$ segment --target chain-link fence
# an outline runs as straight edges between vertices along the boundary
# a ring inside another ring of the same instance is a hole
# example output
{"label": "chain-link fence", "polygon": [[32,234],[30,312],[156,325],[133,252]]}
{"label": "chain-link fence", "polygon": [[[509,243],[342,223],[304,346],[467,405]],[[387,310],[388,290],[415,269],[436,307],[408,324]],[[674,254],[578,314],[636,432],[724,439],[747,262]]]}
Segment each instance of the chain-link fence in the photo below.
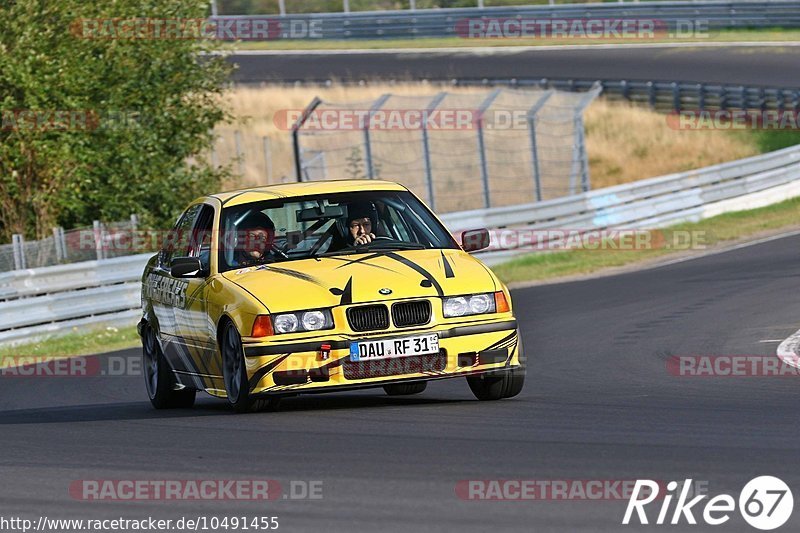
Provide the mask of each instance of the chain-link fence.
{"label": "chain-link fence", "polygon": [[429,205],[440,212],[504,206],[549,199],[589,190],[590,182],[584,135],[583,110],[602,91],[598,85],[587,92],[575,93],[541,89],[522,90],[498,89],[455,94],[444,92],[434,96],[412,97],[388,94],[370,102],[330,103],[315,99],[298,120],[295,128],[297,171],[302,181],[329,179],[387,179],[401,182],[425,198]]}
{"label": "chain-link fence", "polygon": [[92,226],[80,227],[65,231],[61,227],[53,228],[53,235],[39,240],[27,241],[20,235],[14,235],[11,244],[0,245],[0,272],[42,267],[93,260],[99,260],[138,254],[157,249],[159,236],[158,232],[139,232],[137,215],[132,215],[128,221],[105,223],[95,220]]}

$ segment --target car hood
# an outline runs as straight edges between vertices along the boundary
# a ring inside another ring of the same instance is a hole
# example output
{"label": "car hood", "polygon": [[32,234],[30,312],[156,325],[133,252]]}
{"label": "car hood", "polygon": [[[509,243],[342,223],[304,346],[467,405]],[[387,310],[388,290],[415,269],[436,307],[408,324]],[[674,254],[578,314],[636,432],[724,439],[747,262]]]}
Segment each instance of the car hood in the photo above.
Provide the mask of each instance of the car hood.
{"label": "car hood", "polygon": [[361,254],[282,262],[226,272],[223,276],[242,287],[261,301],[272,313],[329,307],[374,301],[491,292],[498,290],[494,277],[482,263],[461,250],[436,250],[378,251]]}

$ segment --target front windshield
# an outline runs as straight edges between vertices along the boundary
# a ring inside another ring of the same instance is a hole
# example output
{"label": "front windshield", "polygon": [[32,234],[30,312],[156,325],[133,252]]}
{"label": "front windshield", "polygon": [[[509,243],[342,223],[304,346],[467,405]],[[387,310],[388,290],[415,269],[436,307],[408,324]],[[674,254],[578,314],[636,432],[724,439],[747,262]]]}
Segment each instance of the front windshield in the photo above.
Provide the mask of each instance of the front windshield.
{"label": "front windshield", "polygon": [[272,200],[241,205],[224,209],[221,224],[220,271],[272,263],[326,256],[355,254],[370,251],[390,251],[394,250],[459,248],[449,233],[412,194],[406,191],[371,191],[310,196],[286,200]]}

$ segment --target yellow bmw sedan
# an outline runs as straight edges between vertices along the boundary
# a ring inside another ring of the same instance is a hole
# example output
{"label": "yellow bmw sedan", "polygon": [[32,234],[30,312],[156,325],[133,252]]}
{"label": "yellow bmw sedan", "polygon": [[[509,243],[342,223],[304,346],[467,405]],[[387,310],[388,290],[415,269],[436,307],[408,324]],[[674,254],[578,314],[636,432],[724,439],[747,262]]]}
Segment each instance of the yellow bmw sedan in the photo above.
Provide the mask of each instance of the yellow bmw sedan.
{"label": "yellow bmw sedan", "polygon": [[360,180],[284,184],[211,195],[197,199],[187,208],[164,241],[161,251],[149,260],[142,278],[142,317],[138,328],[142,340],[146,388],[153,407],[191,407],[197,390],[227,400],[237,413],[276,407],[281,398],[299,394],[381,387],[390,395],[420,394],[431,380],[464,377],[479,400],[495,400],[516,396],[523,388],[525,373],[521,341],[508,289],[486,266],[469,254],[489,246],[489,233],[485,229],[463,232],[458,243],[439,219],[405,187],[388,181]]}

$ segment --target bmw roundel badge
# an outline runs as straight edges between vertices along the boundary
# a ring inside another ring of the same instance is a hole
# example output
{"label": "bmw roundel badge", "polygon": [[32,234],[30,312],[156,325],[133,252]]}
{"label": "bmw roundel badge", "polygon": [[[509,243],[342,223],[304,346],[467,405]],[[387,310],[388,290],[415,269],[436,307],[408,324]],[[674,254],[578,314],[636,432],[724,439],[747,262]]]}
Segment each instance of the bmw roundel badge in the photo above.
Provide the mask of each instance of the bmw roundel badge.
{"label": "bmw roundel badge", "polygon": [[393,291],[391,289],[387,288],[383,288],[379,290],[379,293],[382,295],[388,295],[392,294]]}

